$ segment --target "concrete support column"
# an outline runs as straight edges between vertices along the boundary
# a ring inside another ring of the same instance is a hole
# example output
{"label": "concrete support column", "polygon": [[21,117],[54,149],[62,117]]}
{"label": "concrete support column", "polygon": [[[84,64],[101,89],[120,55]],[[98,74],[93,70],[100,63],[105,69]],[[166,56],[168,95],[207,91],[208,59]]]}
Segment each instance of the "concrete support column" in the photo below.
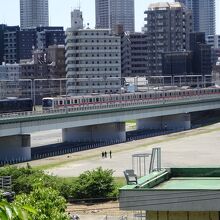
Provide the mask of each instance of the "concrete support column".
{"label": "concrete support column", "polygon": [[7,162],[14,161],[19,162],[24,161],[31,160],[31,156],[30,139],[31,141],[30,135],[16,135],[14,136],[10,136],[0,137],[0,161]]}
{"label": "concrete support column", "polygon": [[137,120],[137,130],[148,129],[159,129],[178,130],[187,130],[191,128],[191,125],[190,114],[179,114],[175,115],[172,115],[156,117],[144,119],[141,119]]}
{"label": "concrete support column", "polygon": [[136,126],[137,130],[157,129],[161,129],[162,125],[162,117],[151,117],[153,118],[139,119],[136,121]]}
{"label": "concrete support column", "polygon": [[124,121],[123,123],[119,122],[121,123],[112,123],[96,125],[79,127],[75,128],[67,128],[62,130],[63,143],[64,142],[84,142],[111,141],[125,141],[126,139],[125,125]]}

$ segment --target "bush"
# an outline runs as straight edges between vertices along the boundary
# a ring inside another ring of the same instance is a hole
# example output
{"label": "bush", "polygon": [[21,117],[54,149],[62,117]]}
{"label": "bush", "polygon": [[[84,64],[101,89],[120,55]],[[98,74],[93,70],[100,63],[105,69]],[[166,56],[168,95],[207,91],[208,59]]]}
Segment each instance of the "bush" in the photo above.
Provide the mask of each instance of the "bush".
{"label": "bush", "polygon": [[74,187],[72,195],[75,199],[98,198],[107,198],[111,196],[114,191],[115,193],[116,186],[113,177],[113,171],[111,170],[104,170],[100,167],[95,170],[89,171],[87,171],[80,175],[75,181]]}
{"label": "bush", "polygon": [[7,166],[1,169],[0,170],[0,176],[11,176],[12,178],[12,191],[13,191],[17,194],[24,193],[28,194],[33,190],[34,186],[40,185],[44,187],[50,187],[54,189],[59,189],[60,187],[59,182],[57,177],[51,176],[46,174],[42,171],[33,169],[29,167],[25,168],[18,168],[14,166]]}
{"label": "bush", "polygon": [[0,176],[12,176],[12,189],[17,195],[22,194],[29,194],[35,189],[40,187],[45,188],[49,187],[54,190],[58,191],[60,195],[67,199],[71,196],[75,199],[96,198],[104,198],[115,197],[119,194],[115,183],[113,177],[113,170],[103,170],[102,168],[98,168],[94,170],[85,172],[78,177],[68,181],[64,179],[53,176],[48,175],[43,172],[39,170],[33,169],[29,166],[26,168],[18,168],[14,166],[8,166],[0,169]]}

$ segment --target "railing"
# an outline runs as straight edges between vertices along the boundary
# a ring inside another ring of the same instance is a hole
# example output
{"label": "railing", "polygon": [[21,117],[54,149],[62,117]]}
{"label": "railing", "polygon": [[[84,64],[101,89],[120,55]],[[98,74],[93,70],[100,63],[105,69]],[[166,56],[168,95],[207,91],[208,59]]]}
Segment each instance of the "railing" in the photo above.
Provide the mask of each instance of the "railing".
{"label": "railing", "polygon": [[128,101],[121,101],[119,100],[114,103],[107,103],[96,105],[84,106],[84,105],[76,107],[71,108],[67,107],[61,108],[63,109],[58,109],[43,111],[36,111],[18,112],[12,113],[0,114],[0,122],[1,120],[10,119],[14,119],[27,117],[42,116],[56,115],[63,114],[78,112],[78,113],[83,112],[87,112],[99,110],[117,109],[121,109],[125,108],[143,106],[148,106],[166,104],[175,103],[179,103],[191,101],[197,101],[202,100],[220,98],[219,93],[215,94],[211,94],[199,95],[190,96],[178,97],[180,96],[172,97],[160,98],[156,99],[152,99]]}

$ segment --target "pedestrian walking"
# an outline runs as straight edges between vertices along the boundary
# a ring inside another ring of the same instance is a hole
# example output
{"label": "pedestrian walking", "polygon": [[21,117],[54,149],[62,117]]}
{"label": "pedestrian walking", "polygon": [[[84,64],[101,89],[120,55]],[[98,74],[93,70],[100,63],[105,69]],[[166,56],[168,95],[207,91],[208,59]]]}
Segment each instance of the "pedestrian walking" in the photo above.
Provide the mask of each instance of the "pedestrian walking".
{"label": "pedestrian walking", "polygon": [[105,154],[104,156],[104,152],[102,152],[102,158],[104,158]]}
{"label": "pedestrian walking", "polygon": [[109,156],[110,154],[110,160],[112,157],[112,153],[110,149]]}
{"label": "pedestrian walking", "polygon": [[106,151],[104,152],[105,158],[107,158],[107,152]]}

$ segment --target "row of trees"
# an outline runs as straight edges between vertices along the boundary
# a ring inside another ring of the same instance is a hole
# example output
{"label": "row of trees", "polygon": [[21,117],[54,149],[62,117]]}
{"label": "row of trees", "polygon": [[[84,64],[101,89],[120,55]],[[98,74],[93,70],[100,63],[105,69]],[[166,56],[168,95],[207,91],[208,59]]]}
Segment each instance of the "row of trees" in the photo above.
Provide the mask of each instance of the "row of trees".
{"label": "row of trees", "polygon": [[12,190],[17,194],[13,204],[9,204],[0,198],[0,201],[4,201],[0,205],[0,219],[7,219],[18,220],[22,219],[45,220],[69,220],[69,216],[65,213],[66,207],[66,202],[69,196],[73,197],[75,199],[102,198],[114,197],[117,196],[117,188],[112,175],[114,171],[110,170],[104,170],[101,168],[91,171],[87,171],[71,181],[66,181],[63,179],[45,174],[43,171],[33,169],[30,167],[25,168],[5,167],[0,170],[0,176],[12,176]]}

